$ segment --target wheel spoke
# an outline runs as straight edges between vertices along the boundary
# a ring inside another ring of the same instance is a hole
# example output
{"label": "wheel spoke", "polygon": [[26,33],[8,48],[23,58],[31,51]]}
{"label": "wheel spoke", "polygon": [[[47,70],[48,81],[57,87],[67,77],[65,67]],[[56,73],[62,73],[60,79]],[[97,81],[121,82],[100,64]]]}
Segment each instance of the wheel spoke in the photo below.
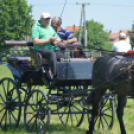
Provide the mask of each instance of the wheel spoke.
{"label": "wheel spoke", "polygon": [[2,85],[4,92],[6,99],[7,101],[7,97],[5,87],[4,83],[2,81]]}
{"label": "wheel spoke", "polygon": [[28,103],[33,110],[34,112],[35,110],[31,104],[32,103]]}
{"label": "wheel spoke", "polygon": [[35,123],[36,123],[36,119],[35,119],[30,130],[31,132],[33,128]]}
{"label": "wheel spoke", "polygon": [[5,121],[5,129],[6,131],[6,127],[7,119],[7,111],[6,109]]}
{"label": "wheel spoke", "polygon": [[79,120],[76,113],[74,106],[73,105],[73,109],[75,113],[75,116],[77,120],[78,123],[79,121]]}
{"label": "wheel spoke", "polygon": [[39,124],[40,130],[43,134],[43,130],[40,117],[39,118]]}
{"label": "wheel spoke", "polygon": [[43,95],[42,98],[37,102],[40,102],[41,103],[44,99]]}
{"label": "wheel spoke", "polygon": [[45,126],[47,124],[42,120],[40,121],[42,121]]}
{"label": "wheel spoke", "polygon": [[33,96],[32,94],[32,99],[35,106],[38,107],[35,105],[37,105]]}
{"label": "wheel spoke", "polygon": [[74,107],[78,110],[82,112],[81,110],[74,105]]}
{"label": "wheel spoke", "polygon": [[66,124],[67,124],[69,116],[69,112],[66,119]]}
{"label": "wheel spoke", "polygon": [[103,110],[104,111],[111,109],[113,107],[109,107]]}
{"label": "wheel spoke", "polygon": [[33,120],[34,116],[32,116],[27,122],[28,125],[29,123],[30,122]]}
{"label": "wheel spoke", "polygon": [[15,116],[14,116],[12,112],[11,113],[11,114],[14,120],[17,122],[17,120]]}
{"label": "wheel spoke", "polygon": [[9,116],[10,128],[11,130],[12,128],[12,123],[11,118],[11,114],[10,109],[8,112]]}
{"label": "wheel spoke", "polygon": [[0,126],[6,114],[6,110],[2,117],[0,122]]}
{"label": "wheel spoke", "polygon": [[19,108],[15,108],[13,109],[19,110]]}
{"label": "wheel spoke", "polygon": [[5,101],[1,94],[0,95],[0,96],[3,102],[5,103]]}
{"label": "wheel spoke", "polygon": [[108,100],[108,99],[102,104],[101,109],[104,107]]}
{"label": "wheel spoke", "polygon": [[7,88],[7,93],[8,93],[10,85],[10,81],[8,79]]}
{"label": "wheel spoke", "polygon": [[69,107],[65,107],[64,112],[61,114],[58,115],[61,117],[63,117],[64,114],[68,108]]}
{"label": "wheel spoke", "polygon": [[104,131],[104,127],[101,115],[100,117],[101,123],[103,129]]}
{"label": "wheel spoke", "polygon": [[18,97],[18,96],[12,100],[9,104],[16,100]]}
{"label": "wheel spoke", "polygon": [[102,114],[109,117],[111,117],[113,116],[106,114]]}
{"label": "wheel spoke", "polygon": [[102,116],[106,123],[109,128],[109,125],[104,115],[102,115]]}
{"label": "wheel spoke", "polygon": [[37,116],[36,119],[36,133],[38,131],[37,128]]}
{"label": "wheel spoke", "polygon": [[37,100],[36,103],[37,101],[36,105],[36,109],[38,109],[38,91],[37,93],[37,97],[36,95],[37,99],[36,97]]}
{"label": "wheel spoke", "polygon": [[71,120],[71,124],[73,127],[73,118],[71,112],[71,107],[69,107],[69,109]]}
{"label": "wheel spoke", "polygon": [[0,112],[1,112],[6,108],[4,108],[0,110]]}
{"label": "wheel spoke", "polygon": [[31,112],[24,112],[27,114],[34,114]]}
{"label": "wheel spoke", "polygon": [[99,118],[98,128],[100,128],[100,120]]}

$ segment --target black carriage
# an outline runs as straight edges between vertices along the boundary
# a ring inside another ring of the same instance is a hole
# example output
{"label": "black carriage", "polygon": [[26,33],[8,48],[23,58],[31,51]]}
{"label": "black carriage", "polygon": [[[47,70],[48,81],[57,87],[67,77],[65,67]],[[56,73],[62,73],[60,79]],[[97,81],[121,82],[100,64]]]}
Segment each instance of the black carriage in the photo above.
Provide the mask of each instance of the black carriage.
{"label": "black carriage", "polygon": [[[91,121],[90,114],[90,107],[85,107],[84,104],[85,101],[90,92],[92,84],[92,73],[94,62],[91,58],[75,58],[61,59],[61,61],[57,63],[57,78],[52,78],[51,70],[48,65],[48,61],[42,58],[41,54],[39,52],[32,49],[33,43],[24,41],[5,41],[5,45],[13,46],[13,51],[13,57],[8,57],[7,64],[0,62],[0,64],[7,67],[12,73],[14,80],[8,77],[0,80],[0,86],[1,90],[0,97],[0,110],[1,114],[0,119],[0,125],[3,130],[15,128],[19,125],[20,118],[22,110],[24,110],[24,119],[25,125],[27,130],[31,132],[38,132],[45,133],[49,125],[50,121],[51,114],[58,114],[59,118],[64,125],[69,124],[76,126],[80,126],[86,113],[88,116],[88,120]],[[107,127],[112,128],[114,120],[114,107],[113,98],[111,94],[106,94],[100,103],[100,108],[98,118],[98,124],[97,126],[103,129]],[[27,46],[30,48],[27,50],[23,50],[29,52],[30,57],[16,57],[15,52],[20,50],[15,50],[14,46]],[[76,43],[71,45],[72,48],[82,45],[80,43]],[[33,88],[35,86],[44,86],[43,89]],[[74,53],[73,48],[71,51]],[[103,122],[105,122],[105,126]],[[52,107],[50,106],[55,105]]]}

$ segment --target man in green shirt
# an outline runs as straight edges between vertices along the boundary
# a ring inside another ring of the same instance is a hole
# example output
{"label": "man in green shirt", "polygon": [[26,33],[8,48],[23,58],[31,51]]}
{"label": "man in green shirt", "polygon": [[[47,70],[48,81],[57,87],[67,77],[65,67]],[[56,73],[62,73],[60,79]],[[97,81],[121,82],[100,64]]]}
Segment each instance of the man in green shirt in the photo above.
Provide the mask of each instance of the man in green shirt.
{"label": "man in green shirt", "polygon": [[50,14],[45,12],[46,13],[42,13],[39,22],[38,20],[38,24],[32,27],[31,33],[33,41],[34,46],[33,46],[35,50],[39,51],[42,55],[42,57],[48,60],[53,74],[54,76],[56,75],[57,65],[57,59],[59,62],[60,58],[66,58],[64,54],[61,52],[57,50],[57,45],[60,44],[61,41],[57,34],[54,30],[50,25],[49,22],[50,24]]}

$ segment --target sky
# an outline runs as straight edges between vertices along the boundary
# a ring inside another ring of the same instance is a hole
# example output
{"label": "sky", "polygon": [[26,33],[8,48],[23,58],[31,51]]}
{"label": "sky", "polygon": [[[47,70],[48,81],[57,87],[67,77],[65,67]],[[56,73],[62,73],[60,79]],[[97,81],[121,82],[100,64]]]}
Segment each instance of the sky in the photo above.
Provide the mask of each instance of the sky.
{"label": "sky", "polygon": [[[76,5],[76,2],[81,3],[90,3],[90,5],[87,5],[86,8],[86,20],[93,20],[98,22],[104,25],[104,30],[108,31],[117,32],[120,30],[129,30],[133,27],[132,26],[134,19],[134,0],[114,0],[110,1],[106,0],[67,0],[67,3],[64,9],[64,11],[62,15],[62,20],[63,22],[62,27],[65,28],[65,26],[70,26],[74,25],[78,26],[80,25],[81,7],[83,6],[79,5]],[[61,16],[61,14],[64,4],[65,0],[27,0],[28,4],[29,5],[33,5],[33,10],[32,15],[33,13],[33,19],[35,19],[37,24],[38,19],[39,20],[41,13],[46,12],[50,13],[51,17],[57,16]]]}

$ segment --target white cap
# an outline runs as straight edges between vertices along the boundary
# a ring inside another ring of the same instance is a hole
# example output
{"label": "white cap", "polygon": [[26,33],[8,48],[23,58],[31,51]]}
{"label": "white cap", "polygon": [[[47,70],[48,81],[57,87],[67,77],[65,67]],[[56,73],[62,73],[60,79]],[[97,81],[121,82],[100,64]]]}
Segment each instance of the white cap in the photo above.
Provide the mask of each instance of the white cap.
{"label": "white cap", "polygon": [[125,39],[126,38],[126,34],[122,32],[119,34],[119,36],[121,39]]}
{"label": "white cap", "polygon": [[51,18],[49,13],[45,12],[41,14],[40,18],[42,18],[46,19]]}

